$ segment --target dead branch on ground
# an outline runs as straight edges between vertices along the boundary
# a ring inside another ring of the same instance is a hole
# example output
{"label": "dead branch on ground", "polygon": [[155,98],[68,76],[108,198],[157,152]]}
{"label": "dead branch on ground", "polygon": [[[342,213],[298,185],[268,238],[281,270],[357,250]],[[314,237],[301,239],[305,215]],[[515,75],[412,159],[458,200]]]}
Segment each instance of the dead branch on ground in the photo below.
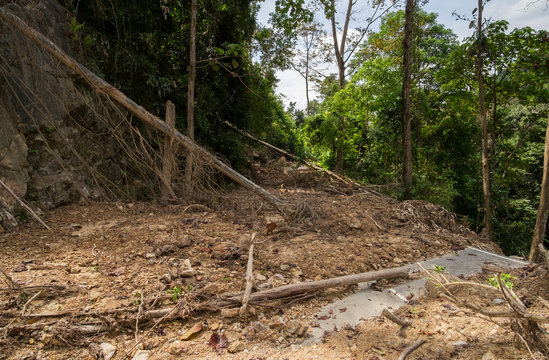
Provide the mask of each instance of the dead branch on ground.
{"label": "dead branch on ground", "polygon": [[406,319],[401,319],[396,316],[391,312],[387,309],[384,309],[382,312],[382,316],[386,317],[388,319],[404,328],[408,327],[412,324]]}
{"label": "dead branch on ground", "polygon": [[[255,304],[271,300],[280,300],[291,296],[309,293],[333,287],[356,284],[366,282],[383,279],[390,279],[402,277],[407,277],[409,269],[405,267],[396,268],[358,274],[343,276],[335,278],[317,281],[297,283],[257,292],[251,294],[249,302]],[[212,302],[212,306],[223,307],[241,303],[242,299],[242,295],[234,295],[236,296],[226,297]]]}
{"label": "dead branch on ground", "polygon": [[[6,282],[9,288],[7,289],[12,290],[18,290],[21,288],[7,273],[0,269],[0,271],[4,276],[6,278]],[[1,288],[0,290],[2,290]]]}
{"label": "dead branch on ground", "polygon": [[404,350],[399,357],[398,360],[405,360],[407,357],[409,355],[425,343],[425,340],[421,339],[419,339],[406,348]]}
{"label": "dead branch on ground", "polygon": [[0,185],[6,189],[19,203],[22,207],[30,213],[42,226],[51,231],[51,229],[26,203],[16,195],[14,191],[10,188],[1,180],[0,181]]}
{"label": "dead branch on ground", "polygon": [[[534,360],[536,359],[530,348],[538,348],[542,353],[549,348],[549,339],[541,324],[549,323],[549,315],[545,315],[539,314],[529,311],[512,289],[502,280],[501,273],[496,274],[498,287],[489,286],[472,282],[451,282],[441,273],[434,273],[426,269],[418,262],[418,266],[429,276],[428,281],[434,282],[438,286],[442,288],[444,292],[440,296],[448,300],[458,306],[465,307],[475,311],[490,318],[506,318],[508,321],[508,325],[497,324],[500,326],[515,333],[525,345],[529,353]],[[508,308],[506,311],[490,311],[478,305],[459,298],[450,290],[453,284],[467,285],[480,288],[489,288],[500,293],[503,297]],[[527,337],[522,336],[527,333]]]}

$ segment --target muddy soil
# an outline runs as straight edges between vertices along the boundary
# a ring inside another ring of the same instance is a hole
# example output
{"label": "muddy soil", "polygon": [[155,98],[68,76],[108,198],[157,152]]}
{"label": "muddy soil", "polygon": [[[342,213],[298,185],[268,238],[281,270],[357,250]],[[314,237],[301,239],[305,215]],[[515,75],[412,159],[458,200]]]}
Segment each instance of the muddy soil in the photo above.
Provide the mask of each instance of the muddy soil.
{"label": "muddy soil", "polygon": [[[148,359],[396,359],[405,348],[419,338],[427,341],[407,359],[516,359],[530,356],[520,338],[508,328],[439,297],[412,298],[407,306],[391,311],[412,321],[413,327],[403,332],[398,325],[382,317],[366,320],[356,328],[342,329],[325,335],[322,343],[300,347],[317,320],[316,315],[321,307],[351,292],[354,286],[340,287],[277,302],[252,305],[244,316],[238,315],[238,308],[215,308],[215,301],[225,294],[244,290],[249,244],[255,232],[253,262],[256,291],[286,284],[317,280],[401,266],[472,246],[500,253],[495,244],[484,241],[467,228],[458,217],[437,206],[421,201],[400,202],[385,196],[346,186],[283,159],[254,164],[254,180],[292,205],[292,212],[283,216],[251,193],[240,189],[212,197],[207,204],[105,203],[66,206],[42,215],[43,219],[53,230],[47,231],[31,220],[11,232],[0,234],[0,284],[0,359],[98,359],[101,344],[109,343],[117,349],[114,358],[132,358],[136,350],[144,350]],[[518,295],[530,294],[530,304],[548,298],[542,281],[544,269],[531,267],[515,273]],[[506,306],[492,302],[496,295],[460,289],[459,294],[488,308]],[[208,344],[214,333],[226,338],[228,343],[215,349]],[[376,286],[385,287],[388,281],[380,281]]]}

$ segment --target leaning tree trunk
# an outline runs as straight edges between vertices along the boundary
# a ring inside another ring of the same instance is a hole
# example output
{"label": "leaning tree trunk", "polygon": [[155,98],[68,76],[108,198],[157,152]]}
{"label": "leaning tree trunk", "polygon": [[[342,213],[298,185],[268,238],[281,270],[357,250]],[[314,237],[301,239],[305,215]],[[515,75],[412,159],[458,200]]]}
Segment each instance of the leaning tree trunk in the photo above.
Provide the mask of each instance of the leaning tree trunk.
{"label": "leaning tree trunk", "polygon": [[489,142],[488,121],[485,106],[485,94],[483,72],[482,45],[482,22],[483,0],[478,0],[477,45],[477,52],[475,62],[477,75],[477,79],[479,84],[479,113],[482,130],[481,150],[482,160],[483,196],[484,226],[483,232],[488,239],[492,240],[491,213],[491,209],[490,200],[491,196],[490,179],[489,152]]}
{"label": "leaning tree trunk", "polygon": [[403,133],[402,137],[403,151],[403,171],[404,199],[411,199],[412,173],[412,156],[411,133],[411,118],[410,114],[411,94],[412,53],[412,41],[413,19],[415,0],[406,0],[404,37],[403,44],[403,85],[402,90],[403,108],[402,119]]}
{"label": "leaning tree trunk", "polygon": [[[190,139],[194,141],[194,101],[196,69],[196,35],[197,13],[197,0],[192,0],[191,5],[190,43],[190,60],[188,86],[187,109],[187,134]],[[185,186],[187,191],[190,191],[192,184],[192,180],[194,156],[193,152],[189,151],[187,154],[185,173]]]}
{"label": "leaning tree trunk", "polygon": [[539,250],[539,244],[542,244],[545,236],[547,219],[549,214],[549,137],[549,116],[546,132],[544,158],[543,174],[541,188],[540,201],[534,232],[529,258],[530,263],[538,260]]}

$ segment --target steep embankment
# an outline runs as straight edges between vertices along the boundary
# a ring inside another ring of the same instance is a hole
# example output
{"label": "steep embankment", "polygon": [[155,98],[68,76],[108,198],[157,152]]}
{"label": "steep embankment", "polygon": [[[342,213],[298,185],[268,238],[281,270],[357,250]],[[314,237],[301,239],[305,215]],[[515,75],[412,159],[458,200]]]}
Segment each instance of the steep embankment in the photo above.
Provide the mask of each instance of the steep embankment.
{"label": "steep embankment", "polygon": [[[13,27],[2,21],[0,25],[0,44],[2,49],[0,67],[0,178],[19,197],[30,203],[38,212],[62,205],[100,199],[125,199],[146,198],[153,188],[157,189],[157,177],[150,175],[156,171],[157,160],[154,149],[158,149],[154,132],[148,132],[145,136],[131,124],[131,118],[110,100],[100,95],[84,81]],[[78,29],[71,14],[54,0],[25,2],[12,2],[2,7],[8,12],[17,16],[30,26],[46,36],[69,54],[78,58],[80,42],[76,41]],[[21,209],[15,198],[4,188],[0,187],[0,231],[11,228],[27,215]]]}

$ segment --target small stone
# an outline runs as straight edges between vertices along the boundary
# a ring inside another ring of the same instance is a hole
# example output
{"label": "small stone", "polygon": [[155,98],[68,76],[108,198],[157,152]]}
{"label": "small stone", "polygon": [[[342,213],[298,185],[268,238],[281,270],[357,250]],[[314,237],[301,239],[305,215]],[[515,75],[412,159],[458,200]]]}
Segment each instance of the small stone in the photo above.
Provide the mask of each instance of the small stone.
{"label": "small stone", "polygon": [[239,308],[233,308],[231,309],[222,309],[221,312],[221,317],[225,318],[229,318],[238,316],[239,314]]}
{"label": "small stone", "polygon": [[293,335],[301,336],[305,335],[308,329],[308,326],[297,320],[290,320],[287,324],[287,329],[290,334],[295,334]]}
{"label": "small stone", "polygon": [[221,323],[217,322],[214,323],[209,326],[210,330],[216,331],[217,330],[220,328]]}
{"label": "small stone", "polygon": [[263,323],[259,321],[255,321],[252,326],[256,332],[260,332],[268,329],[269,327],[264,324]]}
{"label": "small stone", "polygon": [[352,229],[362,229],[362,225],[359,221],[356,220],[352,222],[348,226]]}
{"label": "small stone", "polygon": [[68,271],[72,274],[76,274],[81,272],[82,271],[82,267],[78,266],[74,266],[76,267],[73,267]]}
{"label": "small stone", "polygon": [[153,253],[146,253],[145,256],[146,259],[152,259],[156,258],[156,255]]}
{"label": "small stone", "polygon": [[191,269],[182,270],[180,274],[181,277],[190,277],[194,276],[195,272],[194,269],[191,268]]}
{"label": "small stone", "polygon": [[167,350],[169,354],[174,355],[179,355],[188,352],[188,349],[189,343],[184,342],[179,340],[175,340],[169,345]]}
{"label": "small stone", "polygon": [[300,325],[299,321],[295,320],[290,320],[287,324],[287,329],[290,334],[295,334],[299,329]]}
{"label": "small stone", "polygon": [[505,301],[504,299],[498,298],[494,298],[492,301],[493,304],[495,305],[499,305],[504,303]]}
{"label": "small stone", "polygon": [[469,345],[468,343],[462,340],[460,340],[450,343],[451,346],[460,347],[465,347]]}
{"label": "small stone", "polygon": [[281,270],[284,271],[288,271],[290,268],[290,266],[286,264],[281,264],[280,267]]}
{"label": "small stone", "polygon": [[135,354],[132,360],[148,360],[150,352],[151,351],[145,350],[138,350]]}
{"label": "small stone", "polygon": [[393,258],[393,263],[398,264],[402,264],[404,263],[403,260],[397,257]]}
{"label": "small stone", "polygon": [[283,280],[281,281],[285,280],[285,277],[283,275],[276,273],[278,274],[274,274],[273,277],[279,280]]}
{"label": "small stone", "polygon": [[233,342],[227,347],[227,351],[230,353],[235,353],[240,352],[246,349],[246,344],[241,341],[238,340]]}
{"label": "small stone", "polygon": [[497,359],[495,355],[489,350],[482,356],[481,360],[495,360]]}
{"label": "small stone", "polygon": [[256,280],[261,281],[265,281],[267,278],[263,275],[260,273],[256,273],[255,276]]}
{"label": "small stone", "polygon": [[280,329],[284,328],[285,324],[284,320],[279,316],[275,316],[271,321],[269,325],[270,328],[273,329]]}
{"label": "small stone", "polygon": [[195,275],[195,270],[192,268],[190,259],[184,259],[180,266],[179,276],[184,277],[191,277]]}
{"label": "small stone", "polygon": [[110,360],[114,355],[117,349],[114,345],[113,345],[109,343],[105,342],[100,344],[99,348],[103,359],[106,360]]}
{"label": "small stone", "polygon": [[296,268],[292,268],[291,271],[290,271],[293,277],[301,277],[303,274],[304,273],[300,270]]}
{"label": "small stone", "polygon": [[358,349],[356,344],[354,344],[350,347],[350,351],[354,353],[354,352],[358,351],[356,350]]}
{"label": "small stone", "polygon": [[296,333],[299,337],[302,337],[307,334],[308,330],[309,330],[309,326],[302,323],[300,327]]}
{"label": "small stone", "polygon": [[163,231],[167,230],[167,226],[165,225],[158,225],[157,228],[157,230],[162,231]]}
{"label": "small stone", "polygon": [[187,237],[183,237],[185,238],[178,240],[175,244],[177,247],[182,248],[189,246],[193,243],[192,242],[191,238]]}
{"label": "small stone", "polygon": [[268,281],[257,285],[257,287],[259,290],[263,290],[272,288],[273,287],[273,283],[272,281]]}

